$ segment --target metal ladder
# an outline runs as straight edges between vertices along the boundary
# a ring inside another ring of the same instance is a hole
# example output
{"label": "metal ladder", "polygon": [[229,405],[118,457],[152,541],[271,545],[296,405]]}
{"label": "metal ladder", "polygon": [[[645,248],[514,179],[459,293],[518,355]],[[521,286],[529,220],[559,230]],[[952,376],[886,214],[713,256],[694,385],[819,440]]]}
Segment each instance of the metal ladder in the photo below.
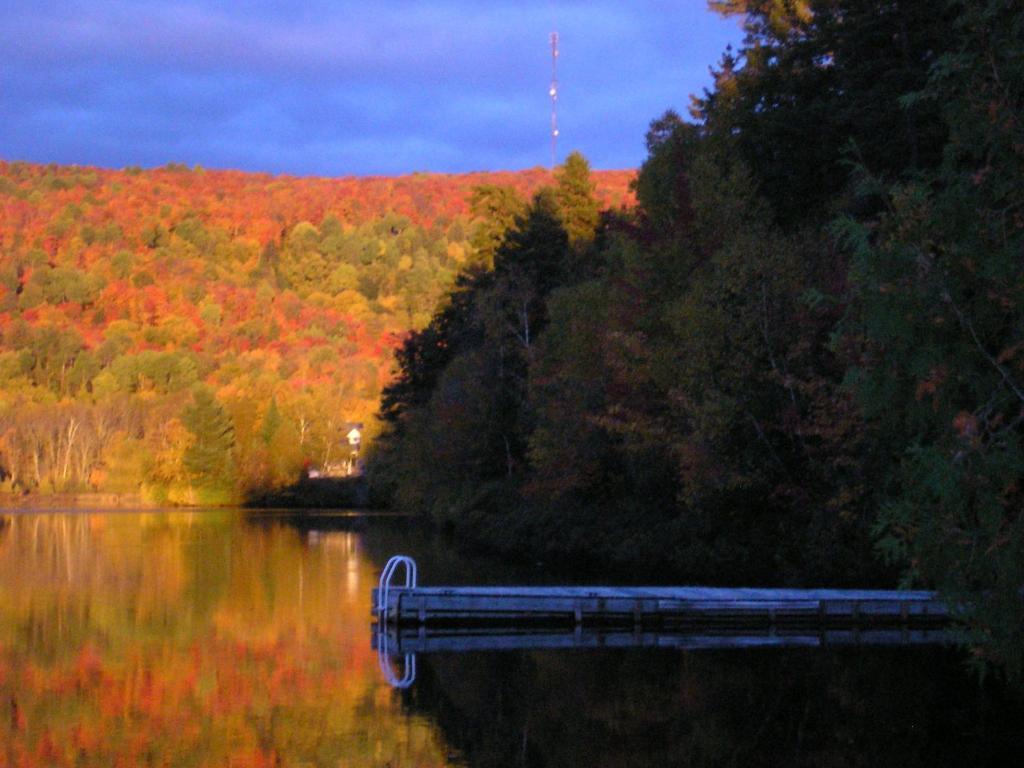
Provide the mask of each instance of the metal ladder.
{"label": "metal ladder", "polygon": [[[388,560],[380,576],[377,594],[377,640],[378,662],[385,679],[393,687],[401,689],[410,687],[416,679],[416,654],[405,654],[402,676],[396,675],[391,663],[391,655],[389,650],[390,638],[388,630],[388,612],[393,578],[400,565],[405,567],[405,582],[402,589],[414,589],[417,584],[417,565],[413,558],[403,555],[395,555]],[[396,600],[395,615],[397,620],[399,605]]]}

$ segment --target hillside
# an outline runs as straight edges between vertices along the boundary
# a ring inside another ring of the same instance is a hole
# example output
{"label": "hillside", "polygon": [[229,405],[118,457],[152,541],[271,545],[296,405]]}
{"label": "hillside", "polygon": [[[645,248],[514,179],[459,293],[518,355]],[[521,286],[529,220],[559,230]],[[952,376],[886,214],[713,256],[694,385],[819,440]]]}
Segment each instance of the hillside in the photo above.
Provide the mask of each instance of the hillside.
{"label": "hillside", "polygon": [[[397,178],[295,178],[171,165],[151,170],[109,170],[0,161],[0,483],[8,492],[98,491],[142,495],[156,501],[189,502],[236,499],[240,494],[292,482],[302,467],[338,462],[342,429],[350,421],[372,424],[382,387],[392,376],[392,352],[407,332],[424,326],[459,272],[479,258],[477,243],[485,224],[469,203],[474,189],[491,185],[510,188],[524,200],[554,179],[548,170],[453,175],[416,174]],[[607,208],[629,204],[631,171],[594,172],[596,195]]]}

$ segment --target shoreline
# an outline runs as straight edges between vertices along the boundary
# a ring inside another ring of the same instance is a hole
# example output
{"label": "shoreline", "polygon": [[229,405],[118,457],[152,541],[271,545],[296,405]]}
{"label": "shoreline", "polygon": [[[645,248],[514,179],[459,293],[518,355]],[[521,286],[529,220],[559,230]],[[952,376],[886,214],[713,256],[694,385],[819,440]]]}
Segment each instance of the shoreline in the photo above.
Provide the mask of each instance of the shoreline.
{"label": "shoreline", "polygon": [[281,489],[269,490],[236,499],[229,503],[163,503],[152,500],[139,493],[125,494],[94,492],[70,493],[0,493],[0,511],[48,511],[72,509],[122,510],[127,509],[151,510],[172,508],[182,510],[217,507],[231,507],[255,509],[289,509],[294,511],[342,508],[372,509],[369,490],[363,477],[340,478],[305,479],[298,483]]}
{"label": "shoreline", "polygon": [[37,510],[41,511],[84,508],[101,509],[126,509],[130,508],[153,509],[167,505],[159,505],[144,499],[141,494],[83,493],[33,494],[9,494],[0,494],[0,511],[28,511]]}

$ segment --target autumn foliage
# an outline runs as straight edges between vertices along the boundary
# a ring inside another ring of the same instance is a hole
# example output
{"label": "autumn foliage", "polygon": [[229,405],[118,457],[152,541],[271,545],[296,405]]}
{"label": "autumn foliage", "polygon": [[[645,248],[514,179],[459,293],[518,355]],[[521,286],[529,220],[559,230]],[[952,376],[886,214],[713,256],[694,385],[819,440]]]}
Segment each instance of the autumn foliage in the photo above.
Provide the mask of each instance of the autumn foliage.
{"label": "autumn foliage", "polygon": [[[547,170],[450,176],[421,174],[397,178],[295,178],[169,165],[162,168],[110,170],[0,162],[0,478],[6,491],[104,491],[182,503],[235,499],[242,491],[294,482],[303,466],[324,466],[339,461],[342,429],[347,422],[372,423],[381,387],[391,378],[391,352],[409,330],[422,326],[455,276],[478,259],[480,219],[471,209],[472,190],[491,185],[525,197],[553,178]],[[595,175],[604,203],[617,207],[629,201],[629,171]],[[212,419],[223,422],[216,440],[199,429]],[[198,407],[203,413],[189,421],[187,414]]]}

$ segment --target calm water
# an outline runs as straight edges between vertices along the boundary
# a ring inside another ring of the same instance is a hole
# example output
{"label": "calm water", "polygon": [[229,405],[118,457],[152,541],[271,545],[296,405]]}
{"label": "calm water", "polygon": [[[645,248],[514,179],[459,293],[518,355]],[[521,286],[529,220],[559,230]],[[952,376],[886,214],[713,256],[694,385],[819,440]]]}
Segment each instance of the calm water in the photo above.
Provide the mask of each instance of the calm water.
{"label": "calm water", "polygon": [[32,514],[0,516],[0,766],[668,766],[982,766],[1019,765],[1024,744],[1024,710],[1019,699],[994,684],[981,687],[955,651],[936,647],[669,651],[633,650],[520,651],[420,655],[415,683],[403,692],[387,686],[371,643],[370,591],[387,556],[402,551],[417,557],[423,583],[542,580],[542,574],[511,573],[461,556],[397,518],[321,517],[295,527],[283,518],[221,512]]}

